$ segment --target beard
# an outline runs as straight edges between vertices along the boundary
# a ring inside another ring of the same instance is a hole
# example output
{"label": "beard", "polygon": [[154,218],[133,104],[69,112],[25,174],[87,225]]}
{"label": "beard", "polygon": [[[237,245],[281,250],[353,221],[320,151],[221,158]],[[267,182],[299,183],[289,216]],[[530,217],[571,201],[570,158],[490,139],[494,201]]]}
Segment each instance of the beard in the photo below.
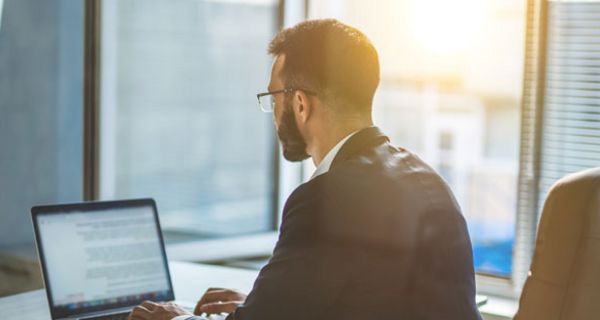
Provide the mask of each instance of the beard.
{"label": "beard", "polygon": [[302,136],[301,135],[296,123],[292,105],[290,100],[287,96],[284,100],[284,108],[280,123],[277,129],[277,134],[282,146],[284,158],[289,161],[296,162],[302,161],[310,157],[305,150],[307,146]]}

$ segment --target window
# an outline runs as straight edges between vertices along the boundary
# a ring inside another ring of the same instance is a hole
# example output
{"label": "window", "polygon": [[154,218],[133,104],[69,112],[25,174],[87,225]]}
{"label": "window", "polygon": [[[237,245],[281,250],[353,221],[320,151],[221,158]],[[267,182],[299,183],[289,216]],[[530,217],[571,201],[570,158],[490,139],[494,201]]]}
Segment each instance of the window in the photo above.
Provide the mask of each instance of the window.
{"label": "window", "polygon": [[541,150],[540,185],[540,194],[537,207],[541,208],[548,190],[556,180],[567,174],[588,168],[600,166],[600,31],[600,1],[550,1],[548,5],[548,24],[545,77]]}
{"label": "window", "polygon": [[390,137],[393,144],[405,147],[416,153],[435,168],[451,186],[466,218],[473,244],[474,262],[478,273],[510,278],[512,271],[512,256],[516,217],[519,137],[519,111],[521,100],[523,64],[524,60],[525,0],[459,0],[455,1],[425,0],[384,1],[375,6],[366,1],[331,1],[312,1],[309,7],[310,17],[335,17],[364,31],[379,51],[382,79],[374,103],[374,120]]}
{"label": "window", "polygon": [[82,125],[81,121],[83,108],[83,28],[84,18],[83,3],[65,0],[55,1],[7,0],[0,2],[0,143],[2,150],[0,154],[0,247],[23,248],[26,254],[35,255],[34,241],[29,212],[33,204],[82,201]]}
{"label": "window", "polygon": [[167,242],[191,239],[227,237],[276,230],[277,175],[276,138],[270,116],[261,113],[255,101],[255,94],[266,90],[272,62],[265,49],[278,27],[278,6],[276,1],[266,0],[232,1],[209,0],[163,1],[123,1],[111,0],[102,2],[101,102],[100,198],[154,197],[157,201],[163,227],[167,232]]}
{"label": "window", "polygon": [[599,40],[600,1],[496,0],[459,0],[455,1],[421,0],[386,1],[375,7],[363,1],[329,1],[310,1],[309,12],[311,18],[336,17],[365,31],[379,50],[382,75],[382,81],[374,102],[375,122],[389,134],[395,144],[408,147],[434,166],[450,185],[463,209],[471,233],[479,291],[516,297],[526,277],[534,248],[535,233],[540,211],[550,186],[566,174],[600,165],[600,44]]}
{"label": "window", "polygon": [[518,210],[517,219],[517,245],[514,250],[515,262],[514,282],[518,287],[524,282],[533,253],[536,227],[547,192],[553,183],[564,175],[600,165],[600,104],[597,87],[599,73],[595,64],[600,58],[595,34],[600,16],[600,3],[596,1],[563,1],[529,0],[527,19],[527,43],[521,124],[521,138]]}

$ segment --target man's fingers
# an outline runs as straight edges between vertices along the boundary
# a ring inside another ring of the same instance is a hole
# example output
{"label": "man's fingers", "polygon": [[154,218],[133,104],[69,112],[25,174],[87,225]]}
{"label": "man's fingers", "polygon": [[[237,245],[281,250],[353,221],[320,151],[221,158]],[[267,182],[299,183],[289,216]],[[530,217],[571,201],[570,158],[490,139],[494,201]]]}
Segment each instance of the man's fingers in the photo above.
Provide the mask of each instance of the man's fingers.
{"label": "man's fingers", "polygon": [[201,298],[197,303],[196,309],[198,309],[198,307],[202,305],[211,302],[215,302],[219,300],[207,300],[211,298],[210,297],[209,293],[211,293],[215,291],[219,291],[226,290],[223,288],[216,288],[212,287],[207,289]]}
{"label": "man's fingers", "polygon": [[221,302],[226,302],[244,300],[245,296],[244,295],[232,290],[216,288],[212,288],[208,289],[198,302],[194,311],[195,314],[200,314],[203,312],[199,310],[205,305],[210,303]]}
{"label": "man's fingers", "polygon": [[206,302],[229,301],[234,300],[238,300],[239,294],[236,292],[231,290],[225,289],[220,289],[222,290],[217,290],[207,291],[203,297]]}
{"label": "man's fingers", "polygon": [[160,305],[156,303],[151,301],[145,301],[140,305],[146,308],[148,310],[152,311],[156,309],[156,308]]}
{"label": "man's fingers", "polygon": [[139,306],[134,307],[128,318],[130,320],[145,320],[150,319],[151,313],[151,311],[141,305]]}
{"label": "man's fingers", "polygon": [[229,302],[215,302],[202,305],[199,310],[199,314],[203,313],[212,314],[226,313],[230,313],[234,312],[237,307],[244,302],[240,301],[231,301]]}
{"label": "man's fingers", "polygon": [[222,304],[230,302],[236,302],[237,304],[241,304],[237,302],[246,300],[246,295],[240,292],[234,290],[218,288],[211,288],[206,291],[202,297],[198,302],[194,310],[194,314],[198,314],[198,315],[203,313],[202,308],[205,305],[218,302]]}

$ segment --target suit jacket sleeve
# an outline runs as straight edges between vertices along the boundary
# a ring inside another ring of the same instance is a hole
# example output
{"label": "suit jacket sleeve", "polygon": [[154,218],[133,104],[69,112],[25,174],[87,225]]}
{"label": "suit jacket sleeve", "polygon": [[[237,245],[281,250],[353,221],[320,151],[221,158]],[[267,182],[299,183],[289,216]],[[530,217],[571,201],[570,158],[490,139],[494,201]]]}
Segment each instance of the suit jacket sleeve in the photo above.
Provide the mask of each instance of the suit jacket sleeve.
{"label": "suit jacket sleeve", "polygon": [[340,292],[347,276],[342,265],[344,248],[326,240],[320,233],[316,217],[327,212],[320,212],[323,207],[318,195],[307,194],[304,190],[296,190],[289,199],[285,209],[279,238],[270,261],[261,271],[244,305],[240,306],[235,312],[229,315],[228,320],[267,319],[311,319],[318,318],[324,314]]}

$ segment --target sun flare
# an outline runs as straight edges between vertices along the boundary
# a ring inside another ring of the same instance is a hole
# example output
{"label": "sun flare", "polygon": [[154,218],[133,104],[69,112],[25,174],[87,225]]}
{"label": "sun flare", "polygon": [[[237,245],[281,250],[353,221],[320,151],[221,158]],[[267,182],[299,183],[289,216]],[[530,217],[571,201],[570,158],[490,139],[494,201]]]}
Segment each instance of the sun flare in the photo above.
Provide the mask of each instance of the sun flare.
{"label": "sun flare", "polygon": [[409,5],[410,15],[410,23],[413,35],[419,44],[431,53],[442,55],[450,55],[460,53],[467,49],[476,37],[483,26],[484,18],[484,0],[456,0],[452,1],[444,0],[411,0]]}

